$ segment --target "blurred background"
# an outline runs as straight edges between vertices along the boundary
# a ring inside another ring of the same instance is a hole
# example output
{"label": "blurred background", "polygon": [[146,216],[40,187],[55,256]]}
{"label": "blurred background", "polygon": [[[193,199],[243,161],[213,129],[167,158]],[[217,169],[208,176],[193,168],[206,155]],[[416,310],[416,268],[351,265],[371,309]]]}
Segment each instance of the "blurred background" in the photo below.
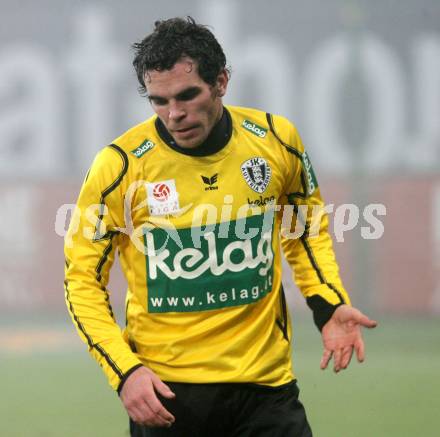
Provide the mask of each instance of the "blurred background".
{"label": "blurred background", "polygon": [[[133,125],[152,115],[148,102],[138,95],[130,45],[150,32],[156,19],[190,15],[211,27],[224,48],[233,72],[225,103],[255,107],[289,117],[296,124],[311,157],[326,203],[334,205],[331,230],[344,281],[355,305],[379,321],[377,330],[366,333],[367,361],[361,366],[354,362],[351,369],[338,375],[319,371],[320,338],[306,306],[291,281],[289,268],[285,268],[285,282],[294,325],[294,362],[307,411],[317,437],[346,437],[439,436],[440,350],[440,2],[436,0],[280,0],[273,2],[258,0],[118,1],[0,0],[0,374],[3,395],[0,400],[0,436],[128,436],[127,418],[119,401],[75,333],[64,304],[63,279],[63,238],[80,185],[96,152]],[[111,280],[113,306],[123,315],[124,285],[116,265]],[[383,234],[371,225],[371,205],[385,205],[373,213],[383,225]]]}

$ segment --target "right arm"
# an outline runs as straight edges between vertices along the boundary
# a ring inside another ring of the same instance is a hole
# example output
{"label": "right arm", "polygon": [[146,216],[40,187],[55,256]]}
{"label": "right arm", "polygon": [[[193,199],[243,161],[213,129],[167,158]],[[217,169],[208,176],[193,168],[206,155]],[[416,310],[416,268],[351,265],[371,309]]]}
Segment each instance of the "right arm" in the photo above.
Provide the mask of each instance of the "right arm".
{"label": "right arm", "polygon": [[116,229],[124,227],[123,187],[128,168],[128,158],[118,146],[110,146],[103,149],[97,156],[87,176],[80,192],[75,213],[72,217],[65,243],[65,297],[68,310],[80,336],[87,345],[90,353],[102,368],[108,379],[111,386],[120,393],[122,401],[133,420],[143,423],[159,426],[166,426],[173,418],[161,405],[154,392],[154,387],[166,396],[167,392],[161,384],[166,387],[152,371],[143,367],[141,361],[131,350],[116,322],[110,302],[110,294],[107,288],[110,271],[119,239],[123,237]]}

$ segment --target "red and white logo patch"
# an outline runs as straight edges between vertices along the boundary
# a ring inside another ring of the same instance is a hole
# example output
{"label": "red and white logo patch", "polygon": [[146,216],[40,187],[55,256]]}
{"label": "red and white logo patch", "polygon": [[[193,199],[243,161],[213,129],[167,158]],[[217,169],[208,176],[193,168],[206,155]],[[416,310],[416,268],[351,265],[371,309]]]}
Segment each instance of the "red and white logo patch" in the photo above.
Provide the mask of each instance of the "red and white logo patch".
{"label": "red and white logo patch", "polygon": [[159,216],[175,213],[180,210],[179,202],[179,198],[174,179],[169,180],[146,184],[148,200],[147,201],[150,215]]}
{"label": "red and white logo patch", "polygon": [[168,200],[171,191],[167,184],[165,183],[157,183],[153,188],[153,194],[154,198],[161,202]]}

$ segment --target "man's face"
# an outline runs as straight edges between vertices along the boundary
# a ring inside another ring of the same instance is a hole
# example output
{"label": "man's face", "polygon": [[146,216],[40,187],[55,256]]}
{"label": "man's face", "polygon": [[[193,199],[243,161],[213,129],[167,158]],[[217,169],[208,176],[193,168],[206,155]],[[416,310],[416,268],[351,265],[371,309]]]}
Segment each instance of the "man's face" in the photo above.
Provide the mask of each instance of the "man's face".
{"label": "man's face", "polygon": [[214,126],[222,116],[222,97],[225,93],[228,80],[226,72],[221,72],[214,87],[208,84],[202,80],[198,73],[197,64],[189,58],[183,58],[169,70],[159,71],[153,70],[146,73],[145,80],[148,96],[154,110],[178,145],[185,148],[193,148],[199,146],[207,137]]}

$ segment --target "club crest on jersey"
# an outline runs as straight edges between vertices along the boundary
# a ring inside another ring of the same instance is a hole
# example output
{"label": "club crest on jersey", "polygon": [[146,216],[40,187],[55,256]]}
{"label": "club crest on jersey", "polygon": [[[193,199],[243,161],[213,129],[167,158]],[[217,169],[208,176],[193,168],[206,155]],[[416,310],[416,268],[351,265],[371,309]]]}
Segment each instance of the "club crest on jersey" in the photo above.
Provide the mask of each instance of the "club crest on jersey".
{"label": "club crest on jersey", "polygon": [[160,216],[173,213],[178,212],[180,208],[179,204],[178,193],[176,189],[175,180],[175,179],[146,184],[148,199],[148,206],[150,215],[155,216]]}
{"label": "club crest on jersey", "polygon": [[245,180],[252,190],[260,194],[264,192],[269,184],[271,176],[271,169],[269,165],[265,159],[260,157],[254,157],[244,162],[241,166],[241,171]]}

